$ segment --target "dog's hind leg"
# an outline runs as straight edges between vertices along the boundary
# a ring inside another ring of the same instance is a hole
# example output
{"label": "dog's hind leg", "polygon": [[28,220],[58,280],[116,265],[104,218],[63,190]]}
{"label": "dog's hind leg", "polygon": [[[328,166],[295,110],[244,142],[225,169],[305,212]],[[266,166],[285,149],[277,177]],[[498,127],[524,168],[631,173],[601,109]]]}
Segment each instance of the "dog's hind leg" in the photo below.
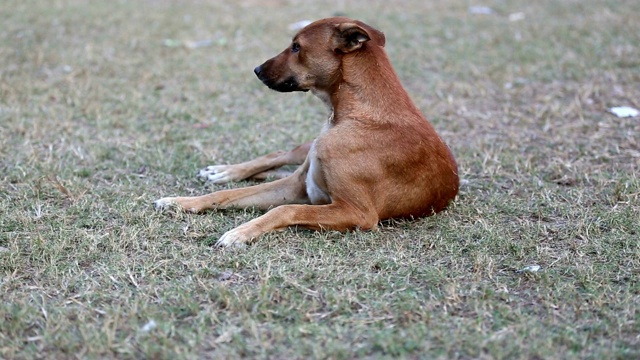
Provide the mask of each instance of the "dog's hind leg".
{"label": "dog's hind leg", "polygon": [[276,178],[286,177],[286,173],[271,171],[285,165],[299,165],[303,163],[308,153],[311,146],[311,142],[300,145],[289,151],[279,151],[265,155],[249,161],[237,164],[227,165],[211,165],[199,171],[198,177],[216,184],[220,184],[252,178],[259,180],[264,180],[272,176]]}
{"label": "dog's hind leg", "polygon": [[237,227],[225,233],[219,240],[216,245],[225,247],[232,246],[243,246],[267,232],[283,230],[291,226],[297,226],[317,230],[331,230],[344,231],[355,228],[364,229],[375,229],[379,220],[375,210],[369,209],[361,210],[345,202],[338,201],[325,205],[285,205],[274,208],[261,216]]}

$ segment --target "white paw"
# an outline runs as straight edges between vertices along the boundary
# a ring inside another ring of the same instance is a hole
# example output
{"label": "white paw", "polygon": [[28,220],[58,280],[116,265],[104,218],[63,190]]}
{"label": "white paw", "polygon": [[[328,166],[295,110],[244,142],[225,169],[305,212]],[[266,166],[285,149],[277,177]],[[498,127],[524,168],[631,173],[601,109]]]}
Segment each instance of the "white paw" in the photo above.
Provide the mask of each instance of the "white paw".
{"label": "white paw", "polygon": [[251,238],[248,238],[239,231],[238,232],[237,228],[229,231],[222,235],[222,237],[217,241],[215,245],[219,247],[230,247],[232,246],[238,248],[246,248],[247,242],[251,240]]}
{"label": "white paw", "polygon": [[154,201],[154,205],[156,209],[166,209],[176,205],[175,198],[171,197],[167,197]]}
{"label": "white paw", "polygon": [[231,173],[229,170],[231,165],[212,165],[200,170],[197,177],[211,182],[215,184],[222,184],[237,180]]}

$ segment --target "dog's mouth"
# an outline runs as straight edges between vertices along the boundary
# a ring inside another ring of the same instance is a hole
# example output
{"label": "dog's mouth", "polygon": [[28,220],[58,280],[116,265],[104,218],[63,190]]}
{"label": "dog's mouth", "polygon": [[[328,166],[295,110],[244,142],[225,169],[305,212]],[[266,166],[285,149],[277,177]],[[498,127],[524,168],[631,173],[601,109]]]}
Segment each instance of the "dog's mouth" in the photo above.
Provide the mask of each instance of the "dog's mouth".
{"label": "dog's mouth", "polygon": [[302,89],[299,84],[297,80],[294,76],[290,76],[283,81],[278,81],[266,75],[264,70],[266,65],[273,61],[273,59],[268,61],[261,65],[258,66],[253,70],[256,75],[265,85],[274,90],[281,92],[308,91],[308,89]]}
{"label": "dog's mouth", "polygon": [[258,75],[258,78],[267,86],[271,89],[280,92],[291,92],[300,91],[305,92],[309,90],[301,88],[298,82],[295,77],[290,77],[282,81],[275,81],[269,78],[262,76]]}

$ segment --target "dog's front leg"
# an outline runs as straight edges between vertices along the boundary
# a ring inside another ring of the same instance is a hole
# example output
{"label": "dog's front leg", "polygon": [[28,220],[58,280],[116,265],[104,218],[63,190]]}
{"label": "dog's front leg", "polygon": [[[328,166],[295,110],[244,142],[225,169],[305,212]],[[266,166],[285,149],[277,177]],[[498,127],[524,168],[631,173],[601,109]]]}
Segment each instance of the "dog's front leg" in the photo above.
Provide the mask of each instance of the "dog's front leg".
{"label": "dog's front leg", "polygon": [[177,205],[186,211],[193,212],[201,212],[210,209],[242,208],[253,207],[265,210],[284,204],[290,204],[311,203],[306,192],[305,179],[309,166],[308,160],[292,174],[285,178],[271,182],[243,188],[217,191],[206,195],[190,197],[167,197],[154,201],[156,208],[166,208],[172,205]]}
{"label": "dog's front leg", "polygon": [[226,247],[231,246],[237,246],[241,247],[267,232],[283,230],[291,226],[299,226],[315,230],[330,230],[345,231],[351,229],[358,228],[366,230],[376,228],[379,219],[375,210],[361,210],[345,202],[338,201],[327,205],[284,205],[273,209],[261,216],[225,233],[215,245]]}
{"label": "dog's front leg", "polygon": [[212,165],[200,170],[198,177],[209,181],[216,184],[219,184],[253,178],[257,180],[263,180],[273,174],[280,179],[281,173],[270,171],[286,165],[299,165],[303,163],[310,149],[311,142],[298,146],[288,152],[282,151],[274,152],[243,163],[228,165]]}

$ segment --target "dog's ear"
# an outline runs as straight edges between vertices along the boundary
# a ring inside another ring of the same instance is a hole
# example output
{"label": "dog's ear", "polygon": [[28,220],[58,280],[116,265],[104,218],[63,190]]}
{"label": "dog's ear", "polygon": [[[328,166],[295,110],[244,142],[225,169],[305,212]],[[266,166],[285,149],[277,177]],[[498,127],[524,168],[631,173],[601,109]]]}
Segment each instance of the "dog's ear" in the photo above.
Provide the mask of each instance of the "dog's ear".
{"label": "dog's ear", "polygon": [[348,53],[360,49],[364,43],[371,39],[367,31],[362,27],[355,23],[342,23],[336,25],[337,35],[335,41],[335,50],[344,53]]}

